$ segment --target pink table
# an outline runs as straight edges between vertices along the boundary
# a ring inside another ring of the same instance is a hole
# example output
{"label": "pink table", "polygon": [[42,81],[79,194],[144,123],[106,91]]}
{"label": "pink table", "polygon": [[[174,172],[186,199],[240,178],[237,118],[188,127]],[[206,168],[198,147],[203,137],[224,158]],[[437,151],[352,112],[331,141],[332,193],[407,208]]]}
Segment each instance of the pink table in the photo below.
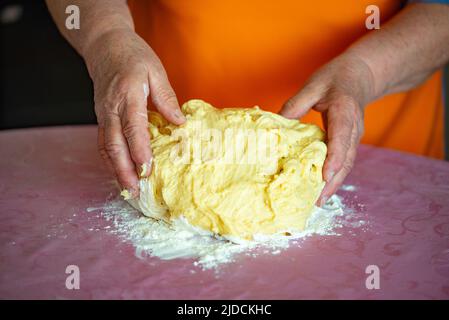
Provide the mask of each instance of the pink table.
{"label": "pink table", "polygon": [[[368,223],[364,228],[345,227],[340,230],[341,236],[313,236],[277,255],[262,255],[256,258],[244,256],[221,268],[218,274],[214,270],[203,271],[193,265],[191,260],[162,261],[156,258],[136,259],[134,247],[103,228],[111,223],[100,216],[86,212],[86,208],[102,204],[111,192],[116,192],[109,175],[101,166],[101,161],[96,150],[96,128],[92,126],[80,126],[4,131],[0,133],[0,298],[46,298],[69,299],[76,298],[99,299],[109,298],[188,299],[202,298],[211,299],[293,299],[312,298],[335,299],[355,298],[360,299],[402,298],[423,299],[449,299],[449,163],[366,146],[361,147],[356,165],[346,183],[357,186],[356,192],[339,191],[347,206]],[[73,264],[80,267],[80,290],[69,290],[65,288],[66,266]],[[380,269],[380,290],[367,290],[365,267],[376,264]]]}

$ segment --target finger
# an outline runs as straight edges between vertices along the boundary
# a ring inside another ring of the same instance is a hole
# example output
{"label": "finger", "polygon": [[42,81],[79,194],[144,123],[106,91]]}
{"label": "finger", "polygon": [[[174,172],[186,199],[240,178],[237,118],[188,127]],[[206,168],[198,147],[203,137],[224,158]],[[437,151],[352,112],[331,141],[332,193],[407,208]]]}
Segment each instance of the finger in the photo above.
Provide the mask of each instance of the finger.
{"label": "finger", "polygon": [[288,100],[283,106],[280,112],[280,114],[287,118],[294,119],[300,118],[306,114],[322,97],[324,93],[323,85],[317,85],[315,81],[305,86],[300,92]]}
{"label": "finger", "polygon": [[356,137],[354,137],[353,141],[349,150],[343,166],[341,170],[335,174],[331,181],[326,184],[317,202],[319,206],[323,206],[326,202],[328,198],[332,196],[340,187],[343,184],[344,180],[351,170],[353,166],[356,156],[358,142]]}
{"label": "finger", "polygon": [[157,109],[166,119],[174,124],[179,125],[185,122],[185,115],[181,112],[177,98],[175,93],[169,82],[168,78],[165,71],[161,64],[150,71],[150,77],[149,81],[150,89],[150,94],[152,101]]}
{"label": "finger", "polygon": [[104,162],[107,168],[110,173],[115,175],[115,171],[112,165],[112,163],[105,148],[104,133],[104,127],[99,125],[98,130],[98,136],[97,140],[98,150],[100,154],[100,155]]}
{"label": "finger", "polygon": [[321,111],[321,116],[324,129],[327,133],[328,129],[328,123],[327,110],[322,112]]}
{"label": "finger", "polygon": [[134,198],[138,196],[138,179],[135,166],[130,155],[127,142],[123,134],[120,119],[118,115],[114,113],[110,113],[106,115],[105,122],[105,149],[110,159],[118,180],[122,187],[128,190]]}
{"label": "finger", "polygon": [[122,129],[128,145],[131,158],[138,169],[139,176],[144,177],[148,177],[151,172],[152,155],[150,145],[150,136],[148,130],[148,119],[147,110],[146,91],[140,87],[130,90],[122,107],[120,116]]}
{"label": "finger", "polygon": [[344,105],[340,102],[331,102],[332,105],[328,107],[327,115],[328,125],[327,137],[328,141],[327,145],[328,149],[327,156],[323,168],[323,174],[325,182],[330,182],[335,174],[342,169],[347,157],[347,154],[351,146],[352,133],[355,128],[356,130],[355,120],[351,111],[351,107],[347,105]]}

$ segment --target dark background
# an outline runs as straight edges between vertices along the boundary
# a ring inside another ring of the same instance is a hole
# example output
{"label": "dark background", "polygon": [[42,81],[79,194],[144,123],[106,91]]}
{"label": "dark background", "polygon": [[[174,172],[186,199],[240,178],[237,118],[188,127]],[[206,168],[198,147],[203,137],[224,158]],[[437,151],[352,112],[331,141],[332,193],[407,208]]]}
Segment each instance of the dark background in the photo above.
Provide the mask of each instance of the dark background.
{"label": "dark background", "polygon": [[[0,0],[0,13],[0,129],[24,127],[70,124],[78,124],[97,123],[93,107],[93,93],[92,84],[82,59],[70,46],[59,33],[49,13],[43,0],[18,0],[12,1]],[[17,16],[15,20],[12,11],[16,12]]]}
{"label": "dark background", "polygon": [[[44,0],[1,0],[0,9],[0,129],[73,124],[89,124],[96,123],[93,105],[93,93],[92,84],[82,59],[70,46],[59,33],[48,12]],[[446,159],[449,159],[449,96],[446,100],[445,122],[446,134]],[[448,67],[446,67],[445,93],[449,94]]]}

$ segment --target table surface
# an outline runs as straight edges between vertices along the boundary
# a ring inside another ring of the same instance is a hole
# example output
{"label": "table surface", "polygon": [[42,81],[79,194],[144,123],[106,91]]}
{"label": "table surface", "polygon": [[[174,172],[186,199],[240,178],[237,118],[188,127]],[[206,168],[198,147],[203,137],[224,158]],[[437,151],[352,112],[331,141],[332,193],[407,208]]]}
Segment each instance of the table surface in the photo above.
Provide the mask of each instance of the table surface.
{"label": "table surface", "polygon": [[[109,224],[102,216],[87,212],[86,208],[101,205],[109,195],[116,192],[110,176],[102,167],[96,148],[96,126],[72,126],[4,131],[0,133],[0,298],[101,299],[299,299],[391,299],[396,298],[427,299],[449,299],[449,163],[393,151],[361,145],[355,167],[345,183],[356,186],[356,192],[339,191],[347,207],[368,223],[362,228],[343,227],[339,230],[340,236],[311,236],[277,255],[239,256],[235,262],[222,266],[218,271],[196,268],[190,259],[179,259],[163,261],[153,257],[136,258],[134,246],[104,228]],[[65,285],[67,265],[77,265],[80,270],[80,290],[68,290]],[[365,283],[367,265],[377,265],[380,271],[380,289],[367,290]]]}

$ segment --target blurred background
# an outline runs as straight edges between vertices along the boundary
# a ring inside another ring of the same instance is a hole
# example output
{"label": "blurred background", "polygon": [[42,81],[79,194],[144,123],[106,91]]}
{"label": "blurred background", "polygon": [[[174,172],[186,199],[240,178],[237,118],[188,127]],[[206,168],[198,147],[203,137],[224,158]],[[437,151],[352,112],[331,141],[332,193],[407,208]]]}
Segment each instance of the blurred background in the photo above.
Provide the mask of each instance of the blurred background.
{"label": "blurred background", "polygon": [[71,124],[81,124],[96,123],[93,105],[93,91],[92,84],[82,59],[71,47],[59,33],[49,13],[43,0],[0,0],[0,7],[0,118],[0,129]]}
{"label": "blurred background", "polygon": [[[93,104],[93,91],[92,84],[82,59],[70,46],[59,33],[48,12],[44,0],[2,0],[0,4],[0,129],[22,128],[26,127],[77,124],[92,124],[96,123]],[[446,96],[445,129],[445,141],[449,141],[449,100]],[[445,68],[445,92],[449,95],[449,67]],[[446,160],[449,156],[449,143],[446,143]]]}

